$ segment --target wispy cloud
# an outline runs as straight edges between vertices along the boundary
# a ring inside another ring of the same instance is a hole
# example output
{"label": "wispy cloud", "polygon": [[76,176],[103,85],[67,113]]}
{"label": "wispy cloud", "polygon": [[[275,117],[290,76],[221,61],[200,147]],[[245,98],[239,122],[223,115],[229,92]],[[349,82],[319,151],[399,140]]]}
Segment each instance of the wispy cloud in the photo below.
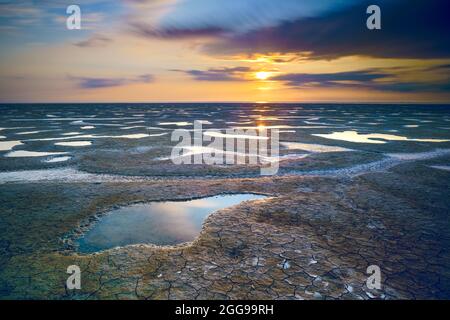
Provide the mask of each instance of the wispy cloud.
{"label": "wispy cloud", "polygon": [[[172,35],[179,36],[184,34],[189,36],[197,34],[203,35],[202,30],[219,30],[225,32],[240,33],[265,27],[275,26],[284,21],[291,21],[303,17],[316,16],[325,12],[354,3],[361,0],[301,0],[285,0],[281,1],[265,0],[229,0],[225,1],[195,0],[174,1],[172,0],[160,1],[150,0],[127,0],[131,3],[139,4],[137,15],[145,16],[156,12],[160,15],[153,23],[153,32],[146,34],[151,36],[161,34],[168,36]],[[184,29],[186,33],[181,32]]]}
{"label": "wispy cloud", "polygon": [[370,69],[368,70],[333,73],[295,73],[276,76],[270,79],[277,81],[284,81],[291,86],[312,86],[331,87],[349,85],[355,86],[363,84],[372,83],[376,80],[386,78],[392,75],[384,72],[380,70]]}
{"label": "wispy cloud", "polygon": [[448,0],[411,1],[407,0],[378,0],[377,4],[382,8],[382,30],[371,31],[366,28],[366,10],[369,5],[373,4],[373,0],[326,0],[322,1],[310,0],[285,0],[277,2],[270,0],[230,0],[226,1],[192,0],[177,1],[127,0],[140,5],[128,23],[134,33],[142,37],[173,39],[199,37],[209,37],[216,40],[206,43],[203,51],[209,54],[226,56],[227,55],[265,53],[310,53],[309,59],[330,59],[348,56],[365,56],[387,58],[450,58],[450,42],[445,40],[450,32],[450,21],[447,16]]}
{"label": "wispy cloud", "polygon": [[117,87],[135,83],[149,83],[154,81],[154,77],[150,74],[141,75],[136,77],[128,78],[123,78],[121,77],[117,78],[95,77],[79,77],[69,76],[69,79],[76,82],[78,87],[84,89],[92,89],[113,87]]}
{"label": "wispy cloud", "polygon": [[25,34],[35,33],[39,37],[48,36],[46,37],[54,36],[59,32],[64,31],[67,18],[66,9],[69,5],[76,4],[80,6],[82,11],[82,29],[87,30],[98,29],[106,24],[110,25],[121,5],[119,1],[95,0],[77,0],[76,2],[69,0],[0,0],[0,26],[8,25],[20,30]]}
{"label": "wispy cloud", "polygon": [[365,25],[366,7],[374,1],[364,0],[351,6],[342,7],[319,16],[309,17],[283,22],[275,26],[263,28],[223,38],[206,46],[205,51],[211,54],[223,54],[283,52],[310,52],[310,59],[329,59],[354,55],[387,58],[450,58],[450,42],[445,40],[450,32],[450,21],[447,16],[448,0],[415,1],[403,0],[392,1],[380,0],[378,2],[382,9],[382,29],[374,31],[368,30]]}
{"label": "wispy cloud", "polygon": [[[436,74],[437,73],[445,74],[449,70],[449,65],[439,65],[412,71],[405,71],[400,68],[380,69],[370,69],[355,71],[332,73],[295,73],[279,75],[271,78],[272,81],[280,81],[291,87],[304,89],[313,87],[326,88],[362,88],[379,91],[404,92],[450,92],[450,84],[448,75],[443,77],[439,80],[432,81],[424,79],[430,73]],[[415,72],[415,81],[401,79],[405,72],[408,73]]]}
{"label": "wispy cloud", "polygon": [[139,36],[150,38],[161,38],[172,39],[189,38],[193,38],[214,37],[225,33],[225,30],[218,27],[214,27],[194,28],[190,29],[173,27],[160,29],[153,26],[149,24],[140,22],[129,22],[130,31]]}
{"label": "wispy cloud", "polygon": [[245,80],[244,75],[252,70],[248,67],[229,67],[227,68],[213,68],[206,70],[171,70],[174,71],[181,72],[191,76],[194,80],[201,81],[241,81]]}
{"label": "wispy cloud", "polygon": [[75,45],[82,48],[87,47],[104,47],[106,46],[113,41],[111,38],[99,34],[95,34],[86,40],[80,41],[74,44]]}

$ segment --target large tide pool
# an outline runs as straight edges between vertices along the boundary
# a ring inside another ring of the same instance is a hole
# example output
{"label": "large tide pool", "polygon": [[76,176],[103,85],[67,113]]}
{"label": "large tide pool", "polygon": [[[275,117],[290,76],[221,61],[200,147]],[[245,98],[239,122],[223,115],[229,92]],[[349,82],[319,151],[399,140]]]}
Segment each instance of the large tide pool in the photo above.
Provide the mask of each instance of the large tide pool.
{"label": "large tide pool", "polygon": [[199,235],[205,220],[210,214],[217,210],[236,205],[244,201],[263,199],[265,196],[250,194],[236,194],[234,195],[222,195],[187,201],[154,202],[132,205],[112,211],[101,217],[99,221],[77,241],[78,251],[85,253],[91,253],[118,247],[135,244],[174,245],[192,241]]}

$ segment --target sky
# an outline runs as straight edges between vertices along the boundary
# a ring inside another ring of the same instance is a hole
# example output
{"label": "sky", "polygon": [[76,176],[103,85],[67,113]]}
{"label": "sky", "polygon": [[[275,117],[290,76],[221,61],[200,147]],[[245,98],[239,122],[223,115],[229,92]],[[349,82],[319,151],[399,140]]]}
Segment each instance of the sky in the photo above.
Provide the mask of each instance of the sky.
{"label": "sky", "polygon": [[[74,0],[0,0],[0,102],[288,102],[406,102],[450,103],[450,21],[447,17],[450,7],[448,0],[321,0]],[[374,3],[381,8],[381,30],[368,30],[366,8]],[[81,10],[81,30],[67,30],[67,6],[77,4]]]}

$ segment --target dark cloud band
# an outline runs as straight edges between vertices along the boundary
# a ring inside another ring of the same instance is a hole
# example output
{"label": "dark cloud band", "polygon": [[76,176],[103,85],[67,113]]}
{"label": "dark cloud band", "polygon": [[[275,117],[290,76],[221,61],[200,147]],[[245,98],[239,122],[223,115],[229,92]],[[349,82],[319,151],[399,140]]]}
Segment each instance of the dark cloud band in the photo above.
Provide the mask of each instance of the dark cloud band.
{"label": "dark cloud band", "polygon": [[450,20],[448,16],[450,4],[447,0],[414,1],[408,0],[378,1],[382,11],[382,30],[367,30],[366,25],[366,7],[374,1],[361,3],[341,10],[337,10],[319,17],[306,18],[284,23],[274,27],[265,28],[220,39],[213,43],[206,46],[205,51],[212,54],[219,54],[285,52],[310,52],[313,59],[330,59],[345,56],[357,55],[387,58],[450,58],[450,43],[447,39],[450,32]]}
{"label": "dark cloud band", "polygon": [[92,89],[113,87],[117,87],[135,83],[148,83],[153,82],[154,78],[152,75],[146,74],[142,75],[132,78],[113,78],[91,77],[77,77],[69,76],[69,79],[76,82],[78,87],[82,89]]}

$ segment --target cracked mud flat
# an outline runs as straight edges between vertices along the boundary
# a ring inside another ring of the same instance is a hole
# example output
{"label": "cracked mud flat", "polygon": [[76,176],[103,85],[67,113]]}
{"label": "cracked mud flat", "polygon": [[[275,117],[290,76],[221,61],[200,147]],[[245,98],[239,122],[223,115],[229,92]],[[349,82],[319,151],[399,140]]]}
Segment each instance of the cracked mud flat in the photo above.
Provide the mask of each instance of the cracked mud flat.
{"label": "cracked mud flat", "polygon": [[[160,141],[150,137],[142,142],[133,140],[121,141],[96,139],[91,149],[65,149],[48,142],[27,142],[14,148],[42,152],[69,152],[71,158],[61,163],[49,163],[37,158],[17,159],[0,156],[0,299],[442,299],[450,299],[450,171],[439,169],[450,164],[449,143],[430,146],[424,143],[402,142],[371,146],[343,143],[338,146],[359,150],[352,152],[313,154],[298,161],[287,161],[282,164],[279,176],[261,177],[255,174],[259,168],[217,168],[191,167],[187,170],[174,167],[167,163],[156,163],[152,160],[166,153],[156,145]],[[73,240],[89,229],[103,214],[126,205],[156,201],[181,200],[240,193],[266,194],[266,199],[247,202],[215,212],[207,218],[200,234],[194,242],[172,247],[159,247],[148,245],[135,245],[88,254],[79,254]],[[67,267],[75,264],[81,267],[81,290],[66,291]],[[366,286],[368,265],[379,265],[382,273],[382,290],[369,290]],[[299,136],[284,136],[285,140],[306,142],[302,131]],[[416,137],[433,137],[433,130],[424,128]],[[98,135],[106,136],[115,134],[100,126]],[[8,140],[15,140],[11,130],[1,130]],[[306,143],[325,143],[311,138]],[[38,126],[32,122],[20,126]],[[0,122],[2,129],[9,124]]]}
{"label": "cracked mud flat", "polygon": [[[9,234],[9,239],[1,238],[1,298],[46,299],[371,299],[450,298],[450,245],[448,209],[449,205],[449,175],[415,162],[401,165],[382,173],[371,173],[354,178],[338,178],[289,176],[276,178],[243,179],[179,180],[90,184],[45,184],[29,199],[30,184],[0,184],[1,193],[8,196],[2,198],[2,220],[2,235]],[[91,255],[76,254],[66,237],[79,221],[93,221],[99,211],[138,202],[210,196],[223,193],[251,192],[269,195],[269,199],[252,201],[216,212],[208,218],[198,239],[189,245],[167,248],[138,245],[110,250]],[[82,268],[82,289],[74,293],[65,290],[66,268],[73,263]],[[383,290],[368,290],[365,285],[367,265],[380,265],[382,272]],[[27,201],[32,201],[35,211],[27,210]],[[21,216],[26,223],[18,222],[17,215]],[[76,206],[68,210],[68,204],[73,202]],[[46,234],[40,232],[45,227]]]}

